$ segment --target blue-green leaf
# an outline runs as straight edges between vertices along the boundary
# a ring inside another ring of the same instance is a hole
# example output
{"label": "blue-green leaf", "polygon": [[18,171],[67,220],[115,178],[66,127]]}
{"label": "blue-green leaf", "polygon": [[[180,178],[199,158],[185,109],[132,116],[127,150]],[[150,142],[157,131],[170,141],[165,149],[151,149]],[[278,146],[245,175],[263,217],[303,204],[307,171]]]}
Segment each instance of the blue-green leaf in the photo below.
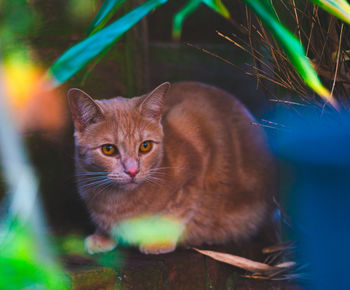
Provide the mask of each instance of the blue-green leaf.
{"label": "blue-green leaf", "polygon": [[68,49],[64,54],[60,56],[57,60],[49,69],[48,73],[53,79],[53,85],[57,86],[66,81],[85,66],[89,62],[100,53],[115,42],[128,30],[155,8],[167,2],[167,0],[149,0],[109,25],[92,35]]}
{"label": "blue-green leaf", "polygon": [[95,33],[103,28],[112,17],[115,13],[118,8],[126,1],[124,0],[105,0],[99,10],[88,30],[88,35],[94,34]]}
{"label": "blue-green leaf", "polygon": [[187,3],[181,10],[177,12],[173,18],[173,24],[172,35],[173,39],[177,40],[180,38],[184,20],[191,14],[203,3],[221,15],[226,18],[230,18],[230,14],[226,7],[224,5],[221,0],[191,0],[187,2]]}

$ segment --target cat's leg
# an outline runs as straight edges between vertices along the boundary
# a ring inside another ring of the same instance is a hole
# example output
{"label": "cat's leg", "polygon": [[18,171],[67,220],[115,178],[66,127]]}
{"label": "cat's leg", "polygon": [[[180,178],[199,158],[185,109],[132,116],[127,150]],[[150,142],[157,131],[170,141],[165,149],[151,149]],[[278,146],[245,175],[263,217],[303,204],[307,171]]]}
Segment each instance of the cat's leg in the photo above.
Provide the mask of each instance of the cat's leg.
{"label": "cat's leg", "polygon": [[88,236],[85,240],[85,249],[89,254],[93,254],[111,251],[112,250],[117,246],[117,242],[111,237],[98,231],[97,231],[92,235]]}

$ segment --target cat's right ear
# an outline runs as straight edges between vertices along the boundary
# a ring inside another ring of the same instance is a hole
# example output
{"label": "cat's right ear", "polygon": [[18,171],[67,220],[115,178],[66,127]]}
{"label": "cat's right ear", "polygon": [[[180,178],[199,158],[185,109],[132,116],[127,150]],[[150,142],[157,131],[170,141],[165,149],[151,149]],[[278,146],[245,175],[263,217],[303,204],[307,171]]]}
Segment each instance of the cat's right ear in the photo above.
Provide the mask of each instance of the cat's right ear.
{"label": "cat's right ear", "polygon": [[104,117],[102,109],[90,96],[81,90],[76,88],[73,88],[68,91],[67,96],[68,104],[72,113],[72,117],[76,130],[82,131],[89,125],[97,122],[103,119]]}

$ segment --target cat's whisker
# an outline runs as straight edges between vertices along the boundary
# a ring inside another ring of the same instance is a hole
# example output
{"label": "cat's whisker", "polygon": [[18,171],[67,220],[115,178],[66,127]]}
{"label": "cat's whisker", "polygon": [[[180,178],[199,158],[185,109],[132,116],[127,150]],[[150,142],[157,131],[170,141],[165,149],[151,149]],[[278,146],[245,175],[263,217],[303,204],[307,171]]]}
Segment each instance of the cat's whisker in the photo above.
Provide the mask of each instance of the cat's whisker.
{"label": "cat's whisker", "polygon": [[156,185],[160,185],[162,184],[164,180],[150,175],[145,178],[145,182],[148,182]]}
{"label": "cat's whisker", "polygon": [[109,175],[110,178],[122,179],[122,176],[120,175]]}
{"label": "cat's whisker", "polygon": [[107,181],[100,185],[100,187],[98,193],[99,194],[104,191],[105,191],[110,187],[113,185],[113,184],[114,183],[109,180],[107,180]]}
{"label": "cat's whisker", "polygon": [[80,179],[81,180],[85,181],[90,180],[102,180],[108,177],[104,176],[81,176]]}
{"label": "cat's whisker", "polygon": [[100,179],[93,178],[89,178],[91,179],[86,179],[78,180],[77,183],[78,185],[83,186],[84,186],[96,183],[96,184],[100,182],[102,182],[107,178],[98,178]]}
{"label": "cat's whisker", "polygon": [[152,176],[167,177],[169,176],[169,174],[165,172],[150,172],[151,177]]}
{"label": "cat's whisker", "polygon": [[155,168],[151,168],[154,169],[184,169],[187,167],[157,167]]}
{"label": "cat's whisker", "polygon": [[111,181],[106,178],[102,178],[104,179],[94,180],[93,180],[89,182],[84,183],[82,182],[81,186],[82,188],[95,187],[100,185],[103,184],[108,181],[109,182]]}
{"label": "cat's whisker", "polygon": [[160,178],[152,175],[149,176],[149,177],[155,180],[161,181],[164,180]]}
{"label": "cat's whisker", "polygon": [[159,185],[159,183],[155,182],[154,181],[149,179],[145,179],[146,184],[147,182],[155,185]]}
{"label": "cat's whisker", "polygon": [[80,172],[82,173],[77,173],[76,176],[101,176],[109,174],[106,172]]}
{"label": "cat's whisker", "polygon": [[156,173],[154,172],[168,174],[168,169],[186,169],[183,167],[159,167],[157,168],[151,168],[149,171],[152,173]]}

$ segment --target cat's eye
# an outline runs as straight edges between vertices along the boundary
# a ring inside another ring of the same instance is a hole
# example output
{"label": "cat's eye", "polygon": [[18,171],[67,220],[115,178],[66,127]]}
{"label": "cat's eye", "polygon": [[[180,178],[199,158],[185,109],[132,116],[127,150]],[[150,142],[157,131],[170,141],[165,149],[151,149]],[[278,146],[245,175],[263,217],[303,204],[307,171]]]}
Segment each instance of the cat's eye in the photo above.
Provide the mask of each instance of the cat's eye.
{"label": "cat's eye", "polygon": [[116,146],[112,144],[105,144],[101,146],[102,153],[107,156],[113,156],[118,154],[118,150]]}
{"label": "cat's eye", "polygon": [[152,148],[153,144],[152,145],[152,141],[143,141],[145,142],[141,143],[139,150],[141,153],[145,153],[149,152]]}

